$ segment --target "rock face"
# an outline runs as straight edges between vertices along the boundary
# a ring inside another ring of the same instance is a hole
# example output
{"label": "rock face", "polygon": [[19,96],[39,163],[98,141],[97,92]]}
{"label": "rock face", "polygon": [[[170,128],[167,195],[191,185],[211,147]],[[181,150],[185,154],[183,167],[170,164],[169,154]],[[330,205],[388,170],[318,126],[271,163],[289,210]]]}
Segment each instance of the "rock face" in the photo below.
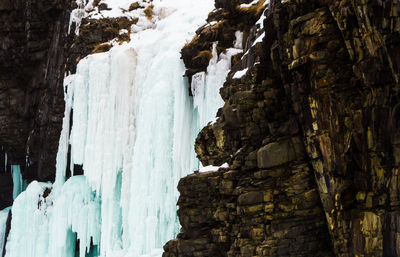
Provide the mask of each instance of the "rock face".
{"label": "rock face", "polygon": [[[217,122],[204,128],[197,138],[195,148],[202,165],[220,165],[227,161],[231,167],[214,172],[192,174],[180,180],[179,218],[182,228],[178,238],[165,244],[163,257],[191,256],[400,256],[400,111],[399,96],[400,56],[400,2],[393,0],[271,0],[265,11],[264,0],[250,7],[239,7],[251,0],[216,0],[216,10],[208,16],[209,25],[199,28],[196,37],[182,49],[182,57],[187,67],[187,77],[205,70],[212,55],[211,48],[213,42],[218,41],[218,54],[233,46],[237,30],[243,31],[244,54],[232,57],[233,69],[220,93],[226,103],[219,113]],[[83,20],[80,35],[73,40],[67,36],[69,13],[73,3],[68,0],[0,0],[0,147],[0,164],[5,163],[5,153],[8,154],[8,166],[0,165],[0,210],[12,203],[12,184],[9,165],[21,164],[24,179],[45,181],[54,179],[56,155],[64,108],[63,85],[64,71],[74,72],[79,59],[93,52],[107,51],[110,47],[106,42],[116,37],[121,41],[129,40],[128,33],[120,34],[121,29],[128,29],[135,20],[118,19]],[[262,23],[254,25],[261,15],[266,15]],[[244,76],[233,76],[241,70]]]}
{"label": "rock face", "polygon": [[67,0],[48,1],[50,0],[24,1],[0,0],[0,21],[2,25],[0,29],[0,112],[0,144],[8,155],[8,164],[21,165],[24,178],[28,180],[38,179],[42,181],[53,180],[55,172],[55,162],[64,109],[63,92],[63,86],[66,40],[71,1]]}
{"label": "rock face", "polygon": [[[242,25],[246,55],[233,57],[234,67],[221,91],[225,104],[218,114],[219,118],[215,124],[205,127],[198,136],[195,149],[203,165],[219,165],[228,161],[231,168],[209,173],[198,173],[182,178],[178,187],[180,194],[178,213],[182,228],[177,238],[164,246],[164,257],[181,256],[400,256],[400,197],[399,193],[400,135],[399,79],[400,71],[400,1],[374,1],[290,0],[286,1],[271,1],[265,12],[264,30]],[[232,19],[241,20],[239,4],[252,1],[229,1],[217,0],[217,10],[209,16],[216,17],[222,12],[226,23],[233,23]],[[195,46],[208,46],[200,30],[193,42],[197,41]],[[204,69],[204,64],[189,63],[188,76],[194,71]],[[243,77],[232,79],[238,70],[247,71]],[[183,59],[193,60],[190,54],[183,49]],[[264,40],[256,40],[261,35]]]}

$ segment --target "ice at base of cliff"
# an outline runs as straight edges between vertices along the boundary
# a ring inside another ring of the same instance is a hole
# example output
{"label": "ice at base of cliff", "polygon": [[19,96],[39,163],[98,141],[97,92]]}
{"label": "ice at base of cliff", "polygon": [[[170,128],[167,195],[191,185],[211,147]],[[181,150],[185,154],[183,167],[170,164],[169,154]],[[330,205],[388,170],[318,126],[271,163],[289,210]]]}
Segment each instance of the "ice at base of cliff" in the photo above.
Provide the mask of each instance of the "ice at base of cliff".
{"label": "ice at base of cliff", "polygon": [[2,210],[0,210],[0,256],[3,256],[3,251],[5,240],[6,229],[7,221],[10,209],[12,208],[10,207],[9,207]]}
{"label": "ice at base of cliff", "polygon": [[100,200],[91,189],[84,176],[76,176],[69,179],[60,190],[60,194],[55,195],[54,191],[50,193],[52,189],[51,184],[45,183],[32,182],[28,187],[15,201],[12,207],[13,217],[11,221],[11,228],[6,247],[6,257],[71,257],[75,256],[75,244],[77,239],[79,239],[79,257],[89,256],[85,253],[96,251],[91,245],[99,245],[100,235]]}
{"label": "ice at base of cliff", "polygon": [[11,222],[11,228],[9,236],[7,240],[6,249],[6,257],[19,257],[23,256],[27,257],[42,256],[47,256],[49,221],[47,217],[48,202],[43,198],[43,193],[46,189],[51,187],[51,184],[45,183],[39,183],[35,181],[28,186],[27,190],[21,193],[15,200],[12,207],[13,216]]}

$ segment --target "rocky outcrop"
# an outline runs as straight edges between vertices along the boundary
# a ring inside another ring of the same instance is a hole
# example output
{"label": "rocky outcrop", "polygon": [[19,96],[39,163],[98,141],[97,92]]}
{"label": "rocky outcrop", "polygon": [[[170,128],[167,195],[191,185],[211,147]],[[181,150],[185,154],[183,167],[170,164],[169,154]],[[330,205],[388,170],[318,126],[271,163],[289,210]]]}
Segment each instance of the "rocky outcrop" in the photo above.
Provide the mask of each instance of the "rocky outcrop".
{"label": "rocky outcrop", "polygon": [[[226,103],[219,113],[217,122],[204,128],[198,136],[195,149],[203,165],[220,165],[228,160],[230,168],[208,173],[197,173],[182,179],[179,184],[180,197],[178,214],[182,227],[177,239],[165,244],[163,256],[391,256],[400,256],[399,233],[399,135],[398,107],[400,31],[399,1],[369,1],[291,0],[285,1],[271,1],[265,12],[264,30],[247,27],[244,39],[246,55],[233,57],[237,61],[220,93]],[[216,1],[217,13],[229,13],[224,17],[233,17],[241,3],[251,1]],[[201,31],[197,31],[197,45],[201,45]],[[246,75],[233,78],[236,71],[241,71]],[[189,67],[189,76],[194,67]],[[262,36],[263,40],[255,39]]]}
{"label": "rocky outcrop", "polygon": [[45,0],[31,1],[22,1],[0,0],[0,21],[2,25],[0,29],[0,117],[2,121],[0,127],[0,144],[8,154],[8,164],[21,165],[24,178],[28,180],[38,179],[42,181],[53,180],[55,173],[55,162],[64,109],[63,92],[63,84],[67,30],[71,5],[71,1],[65,0],[49,1]]}
{"label": "rocky outcrop", "polygon": [[[130,40],[130,33],[131,25],[137,23],[138,19],[132,19],[125,17],[120,17],[116,18],[104,18],[98,19],[84,18],[81,23],[78,34],[76,35],[68,52],[68,57],[66,61],[66,71],[74,74],[76,71],[76,66],[79,61],[80,60],[90,54],[104,52],[108,51],[111,47],[110,40],[115,39],[120,43]],[[124,30],[126,31],[123,33],[119,33]]]}

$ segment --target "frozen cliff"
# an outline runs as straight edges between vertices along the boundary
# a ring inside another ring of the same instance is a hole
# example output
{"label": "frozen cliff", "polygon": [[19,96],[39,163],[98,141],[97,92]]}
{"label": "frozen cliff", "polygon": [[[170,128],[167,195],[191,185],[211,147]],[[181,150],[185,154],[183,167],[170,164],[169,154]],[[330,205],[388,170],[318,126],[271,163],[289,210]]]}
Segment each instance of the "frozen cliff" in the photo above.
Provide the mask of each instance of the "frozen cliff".
{"label": "frozen cliff", "polygon": [[0,257],[105,257],[332,256],[400,256],[399,141],[400,1],[262,0],[56,0],[32,0],[20,1],[0,0],[0,78]]}

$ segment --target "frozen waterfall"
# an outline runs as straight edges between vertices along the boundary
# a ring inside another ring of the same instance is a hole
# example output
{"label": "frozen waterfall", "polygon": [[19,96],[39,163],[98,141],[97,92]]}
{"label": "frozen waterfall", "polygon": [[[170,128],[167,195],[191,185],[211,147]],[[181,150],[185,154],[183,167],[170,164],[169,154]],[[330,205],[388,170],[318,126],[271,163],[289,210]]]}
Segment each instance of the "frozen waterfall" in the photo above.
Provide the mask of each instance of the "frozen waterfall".
{"label": "frozen waterfall", "polygon": [[[200,166],[194,152],[194,141],[200,129],[215,118],[217,110],[224,104],[218,92],[230,69],[230,58],[242,50],[237,48],[228,49],[225,53],[217,54],[215,42],[213,49],[213,57],[206,72],[196,74],[191,85],[194,97],[189,97],[187,79],[182,76],[186,71],[179,54],[183,45],[191,40],[197,28],[201,26],[215,3],[211,0],[154,0],[154,13],[153,22],[134,29],[129,43],[116,44],[107,52],[87,56],[78,63],[76,73],[65,78],[64,84],[66,105],[57,159],[56,180],[55,184],[33,182],[16,199],[12,208],[13,217],[11,230],[6,247],[6,257],[90,257],[94,256],[117,257],[161,256],[162,246],[179,232],[176,203],[179,196],[176,187],[180,178]],[[82,165],[84,174],[66,179],[67,155],[70,144],[71,148],[70,166],[72,175],[74,165]]]}

